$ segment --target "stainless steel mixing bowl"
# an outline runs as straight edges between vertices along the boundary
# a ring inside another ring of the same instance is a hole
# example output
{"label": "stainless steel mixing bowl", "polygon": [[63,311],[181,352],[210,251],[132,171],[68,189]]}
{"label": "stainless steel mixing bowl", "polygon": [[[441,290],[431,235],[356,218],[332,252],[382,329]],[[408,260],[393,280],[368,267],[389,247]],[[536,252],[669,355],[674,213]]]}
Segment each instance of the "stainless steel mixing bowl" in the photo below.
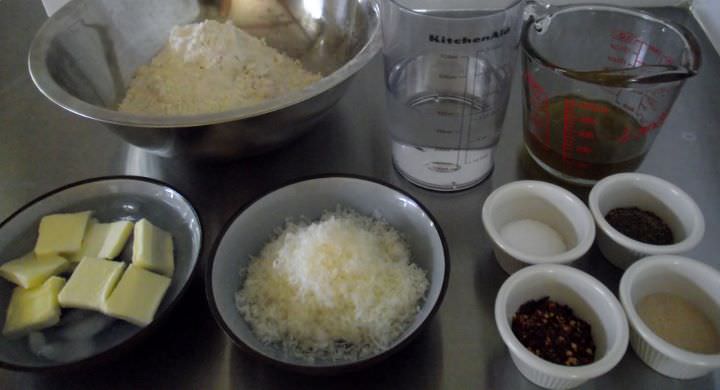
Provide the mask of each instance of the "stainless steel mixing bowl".
{"label": "stainless steel mixing bowl", "polygon": [[[378,11],[375,0],[73,0],[51,17],[38,32],[29,51],[29,71],[38,89],[56,104],[78,115],[101,122],[128,142],[161,155],[197,158],[231,158],[258,154],[288,143],[310,129],[338,100],[347,88],[349,79],[376,54],[380,47]],[[172,26],[200,21],[206,19],[230,20],[253,35],[264,38],[268,44],[299,60],[309,70],[322,73],[325,77],[304,90],[254,106],[217,113],[185,116],[156,116],[132,114],[116,111],[137,68],[149,62],[165,43]]]}

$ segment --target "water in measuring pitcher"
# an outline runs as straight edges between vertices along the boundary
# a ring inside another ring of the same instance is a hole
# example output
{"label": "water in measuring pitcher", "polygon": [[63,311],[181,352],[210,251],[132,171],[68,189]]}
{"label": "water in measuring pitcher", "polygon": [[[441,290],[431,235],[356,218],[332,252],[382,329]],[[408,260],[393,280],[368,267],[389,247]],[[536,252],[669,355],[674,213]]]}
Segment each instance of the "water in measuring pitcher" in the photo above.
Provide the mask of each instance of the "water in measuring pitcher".
{"label": "water in measuring pitcher", "polygon": [[505,112],[511,68],[506,66],[492,68],[484,58],[443,54],[428,54],[399,62],[388,72],[386,94],[394,163],[402,175],[415,184],[431,189],[453,191],[473,186],[489,175],[493,166],[493,148],[497,144]]}

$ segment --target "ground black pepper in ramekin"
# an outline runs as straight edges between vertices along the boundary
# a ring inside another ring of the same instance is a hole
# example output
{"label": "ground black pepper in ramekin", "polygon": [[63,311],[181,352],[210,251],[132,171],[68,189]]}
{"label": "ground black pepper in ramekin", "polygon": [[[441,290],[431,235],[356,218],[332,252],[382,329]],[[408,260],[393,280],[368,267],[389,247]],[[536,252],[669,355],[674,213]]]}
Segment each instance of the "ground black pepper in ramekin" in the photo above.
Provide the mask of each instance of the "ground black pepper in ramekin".
{"label": "ground black pepper in ramekin", "polygon": [[674,243],[673,233],[669,227],[662,219],[652,212],[641,209],[637,207],[623,207],[613,209],[608,212],[605,218],[610,225],[621,233],[635,240],[654,245],[669,245]]}
{"label": "ground black pepper in ramekin", "polygon": [[596,349],[591,332],[591,326],[585,321],[575,316],[573,310],[569,307],[550,300],[548,296],[537,300],[531,300],[521,305],[512,320],[512,331],[522,344],[537,356],[554,363],[569,366],[578,366],[593,363]]}

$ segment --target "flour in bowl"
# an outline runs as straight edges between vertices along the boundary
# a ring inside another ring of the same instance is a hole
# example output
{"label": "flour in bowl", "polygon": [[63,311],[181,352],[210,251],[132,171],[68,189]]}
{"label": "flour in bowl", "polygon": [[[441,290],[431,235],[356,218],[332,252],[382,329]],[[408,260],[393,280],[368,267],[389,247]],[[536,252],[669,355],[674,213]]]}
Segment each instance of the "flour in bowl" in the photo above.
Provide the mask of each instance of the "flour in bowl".
{"label": "flour in bowl", "polygon": [[268,46],[264,42],[237,28],[231,22],[221,23],[211,19],[203,22],[173,27],[167,43],[150,64],[140,67],[132,81],[125,97],[119,106],[120,111],[142,114],[161,115],[187,115],[217,112],[253,105],[303,88],[320,79],[321,75],[305,70],[297,60],[292,59]]}

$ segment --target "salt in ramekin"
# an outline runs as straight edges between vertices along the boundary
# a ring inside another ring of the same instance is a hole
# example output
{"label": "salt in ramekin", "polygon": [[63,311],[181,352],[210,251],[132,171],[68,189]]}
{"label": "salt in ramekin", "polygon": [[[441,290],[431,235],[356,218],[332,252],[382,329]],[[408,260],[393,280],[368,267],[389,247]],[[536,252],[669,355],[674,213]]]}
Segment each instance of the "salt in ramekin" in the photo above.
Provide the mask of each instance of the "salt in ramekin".
{"label": "salt in ramekin", "polygon": [[[484,227],[492,241],[494,253],[501,267],[510,274],[528,265],[553,263],[558,264],[569,264],[582,256],[590,249],[595,237],[595,225],[589,211],[583,202],[575,195],[563,188],[546,182],[526,180],[512,182],[496,189],[487,197],[482,210],[482,219]],[[523,219],[531,219],[541,222],[555,230],[562,238],[568,249],[564,252],[551,256],[532,255],[516,249],[502,238],[500,231],[506,224]]]}

